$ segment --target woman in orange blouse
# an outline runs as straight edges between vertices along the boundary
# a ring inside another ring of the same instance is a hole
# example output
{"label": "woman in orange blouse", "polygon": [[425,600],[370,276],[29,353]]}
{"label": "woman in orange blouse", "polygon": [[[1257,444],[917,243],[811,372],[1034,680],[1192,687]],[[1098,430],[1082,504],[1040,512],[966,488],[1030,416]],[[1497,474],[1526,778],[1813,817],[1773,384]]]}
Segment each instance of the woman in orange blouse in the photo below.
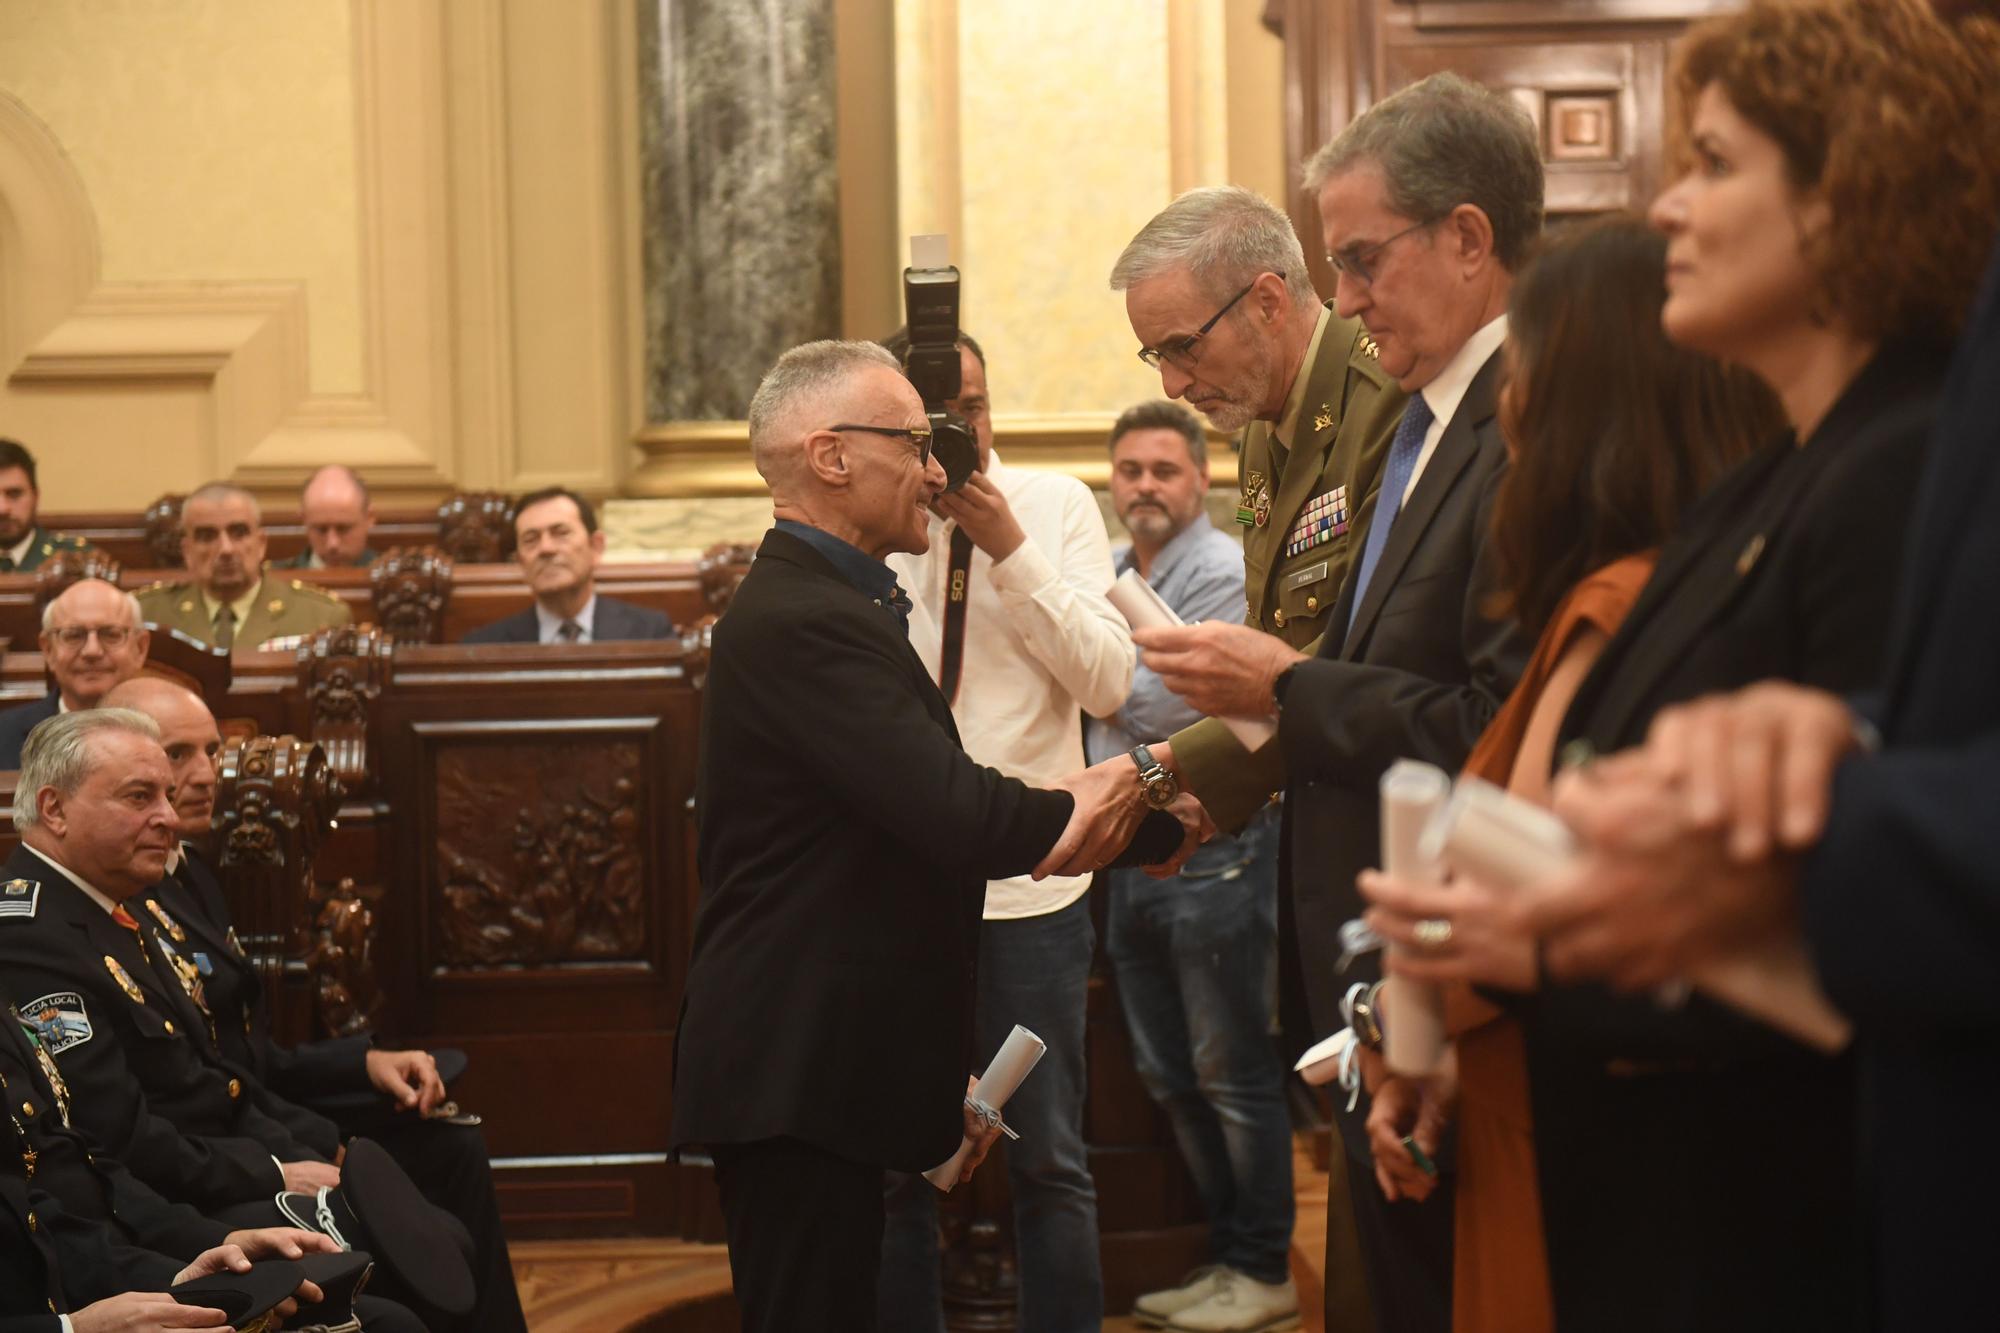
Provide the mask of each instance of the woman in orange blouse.
{"label": "woman in orange blouse", "polygon": [[[1515,286],[1510,307],[1508,382],[1500,414],[1513,462],[1494,508],[1492,536],[1503,580],[1495,603],[1541,635],[1524,677],[1477,744],[1463,771],[1546,804],[1555,737],[1572,696],[1646,583],[1657,548],[1686,508],[1714,478],[1777,433],[1783,421],[1776,401],[1760,382],[1670,345],[1661,330],[1665,240],[1636,217],[1612,217],[1558,231]],[[1454,1328],[1465,1333],[1538,1333],[1552,1328],[1523,1046],[1519,1025],[1467,983],[1468,977],[1499,991],[1531,992],[1537,983],[1532,944],[1505,931],[1490,893],[1474,884],[1437,888],[1363,875],[1370,922],[1388,941],[1415,946],[1414,922],[1448,915],[1454,934],[1448,960],[1405,948],[1404,974],[1447,983],[1448,1023],[1455,1035],[1457,1087],[1392,1078],[1378,1085],[1369,1122],[1379,1181],[1391,1196],[1423,1197],[1428,1183],[1401,1142],[1424,1111],[1433,1122],[1455,1091],[1459,1174],[1455,1220]]]}

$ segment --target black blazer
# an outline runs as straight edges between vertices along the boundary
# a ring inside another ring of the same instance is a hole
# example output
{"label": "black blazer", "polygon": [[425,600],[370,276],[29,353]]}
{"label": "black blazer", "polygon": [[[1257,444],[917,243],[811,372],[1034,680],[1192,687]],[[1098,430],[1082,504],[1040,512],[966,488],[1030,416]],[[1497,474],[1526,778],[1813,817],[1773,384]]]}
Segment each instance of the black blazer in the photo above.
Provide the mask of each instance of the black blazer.
{"label": "black blazer", "polygon": [[59,708],[59,695],[53,692],[43,698],[0,711],[0,769],[18,769],[21,761],[21,752],[28,734],[39,723],[58,714]]}
{"label": "black blazer", "polygon": [[[1678,1009],[1588,986],[1546,989],[1525,1008],[1544,1217],[1559,1326],[1713,1330],[1854,1327],[1859,1306],[1851,1060],[1814,1053],[1724,1006],[1697,997]],[[1934,348],[1885,349],[1849,386],[1802,449],[1784,440],[1742,464],[1696,504],[1663,550],[1653,578],[1579,690],[1560,734],[1605,753],[1640,743],[1657,712],[1671,704],[1775,676],[1844,692],[1875,686],[1883,668],[1882,638],[1941,377]]]}
{"label": "black blazer", "polygon": [[[1489,618],[1482,604],[1492,584],[1486,552],[1491,507],[1507,461],[1495,412],[1502,356],[1497,351],[1475,376],[1390,533],[1367,592],[1344,639],[1330,631],[1317,658],[1292,668],[1284,691],[1278,740],[1284,746],[1291,892],[1303,978],[1315,1033],[1324,1036],[1343,1027],[1338,1002],[1351,982],[1380,974],[1374,959],[1361,960],[1346,974],[1336,972],[1339,927],[1364,909],[1354,881],[1360,870],[1379,865],[1379,779],[1398,758],[1422,759],[1454,774],[1524,669],[1533,644],[1514,621]],[[1333,613],[1336,628],[1347,623],[1353,604],[1358,558]]]}
{"label": "black blazer", "polygon": [[[665,614],[598,594],[593,611],[592,642],[665,639],[674,636],[675,626]],[[539,624],[534,607],[475,629],[462,636],[461,643],[539,643]]]}
{"label": "black blazer", "polygon": [[2000,1196],[2000,1161],[1968,1139],[2000,1103],[2000,696],[2000,410],[2000,249],[1952,364],[1918,495],[1893,625],[1885,687],[1869,707],[1883,737],[1881,754],[1847,763],[1838,774],[1827,834],[1802,870],[1803,924],[1825,989],[1856,1022],[1864,1180],[1875,1272],[1876,1326],[1899,1333],[1990,1326],[1994,1301],[1984,1277],[1993,1259],[1992,1201]]}
{"label": "black blazer", "polygon": [[960,1106],[971,1061],[973,978],[986,880],[1025,873],[1057,842],[1073,806],[1068,794],[1035,790],[974,762],[962,752],[950,711],[891,611],[869,600],[808,543],[773,529],[717,627],[703,708],[697,802],[702,898],[677,1034],[672,1143],[675,1147],[796,1137],[854,1161],[912,1171],[932,1168],[955,1151],[961,1132]]}
{"label": "black blazer", "polygon": [[[32,1022],[47,1011],[80,1013],[88,1027],[71,1024],[71,1038],[87,1030],[88,1039],[52,1044],[53,1055],[71,1091],[72,1121],[160,1193],[203,1209],[272,1196],[283,1185],[274,1157],[285,1161],[317,1158],[264,1108],[268,1096],[247,1073],[226,1068],[211,1046],[206,1022],[179,987],[150,966],[136,938],[25,845],[0,866],[0,879],[23,878],[42,885],[34,915],[0,917],[0,984]],[[139,995],[128,994],[107,961],[114,962]]]}

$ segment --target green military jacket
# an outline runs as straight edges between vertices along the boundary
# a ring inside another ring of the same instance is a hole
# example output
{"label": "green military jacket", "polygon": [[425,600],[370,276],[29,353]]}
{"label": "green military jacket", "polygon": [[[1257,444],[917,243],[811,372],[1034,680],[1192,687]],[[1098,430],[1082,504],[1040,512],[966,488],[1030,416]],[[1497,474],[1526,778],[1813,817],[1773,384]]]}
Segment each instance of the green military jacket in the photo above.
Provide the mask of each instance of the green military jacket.
{"label": "green military jacket", "polygon": [[[269,640],[305,634],[350,622],[349,608],[335,595],[304,581],[279,579],[266,570],[250,613],[234,633],[235,646],[250,650]],[[175,629],[203,643],[210,643],[215,635],[199,585],[192,581],[153,584],[135,593],[148,623],[163,629]]]}
{"label": "green military jacket", "polygon": [[[1384,460],[1408,398],[1379,366],[1377,347],[1358,322],[1330,316],[1308,376],[1294,444],[1280,464],[1272,422],[1253,422],[1241,442],[1239,519],[1245,518],[1246,622],[1310,654],[1316,652],[1352,560],[1358,558],[1367,517],[1371,516]],[[1283,757],[1275,740],[1251,755],[1215,719],[1205,719],[1170,738],[1177,769],[1223,831],[1236,832],[1284,783]]]}
{"label": "green military jacket", "polygon": [[32,530],[27,550],[19,563],[14,565],[9,557],[0,553],[0,572],[30,572],[36,570],[51,557],[60,551],[88,549],[88,544],[80,538],[51,532],[38,526]]}

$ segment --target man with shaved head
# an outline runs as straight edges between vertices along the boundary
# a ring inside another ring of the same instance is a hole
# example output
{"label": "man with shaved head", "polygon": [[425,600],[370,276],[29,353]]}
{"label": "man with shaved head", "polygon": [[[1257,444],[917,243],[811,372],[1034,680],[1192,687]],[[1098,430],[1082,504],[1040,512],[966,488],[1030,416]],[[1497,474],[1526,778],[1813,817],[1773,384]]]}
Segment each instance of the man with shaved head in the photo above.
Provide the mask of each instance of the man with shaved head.
{"label": "man with shaved head", "polygon": [[45,698],[0,712],[0,769],[18,769],[27,733],[40,722],[59,713],[96,707],[109,689],[137,675],[145,665],[150,640],[136,598],[104,580],[88,579],[75,583],[45,606],[39,645],[56,686]]}
{"label": "man with shaved head", "polygon": [[342,465],[327,465],[314,472],[301,490],[301,511],[308,547],[289,559],[273,563],[273,568],[301,569],[367,566],[379,555],[367,544],[376,518],[367,486],[355,470]]}
{"label": "man with shaved head", "polygon": [[137,594],[146,619],[162,629],[174,629],[220,649],[256,648],[272,640],[287,640],[350,621],[349,609],[335,596],[307,583],[270,577],[264,570],[266,537],[257,500],[247,489],[218,481],[202,486],[184,500],[181,512],[182,554],[191,579],[152,585]]}

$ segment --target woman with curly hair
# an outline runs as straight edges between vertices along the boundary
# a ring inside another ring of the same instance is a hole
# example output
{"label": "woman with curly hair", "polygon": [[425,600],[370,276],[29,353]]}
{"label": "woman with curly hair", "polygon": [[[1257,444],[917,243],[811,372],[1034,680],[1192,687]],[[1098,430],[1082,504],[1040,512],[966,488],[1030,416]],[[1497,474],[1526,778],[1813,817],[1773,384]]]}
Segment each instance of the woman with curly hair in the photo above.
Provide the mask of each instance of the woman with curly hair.
{"label": "woman with curly hair", "polygon": [[[1664,331],[1678,345],[1748,369],[1776,392],[1791,429],[1722,479],[1683,519],[1641,596],[1582,683],[1558,736],[1558,755],[1605,754],[1639,744],[1663,707],[1773,677],[1848,695],[1878,684],[1883,634],[1950,339],[1963,321],[2000,213],[2000,102],[1993,91],[1997,34],[1983,21],[1952,30],[1918,0],[1755,0],[1745,11],[1698,25],[1682,42],[1675,70],[1690,169],[1655,202],[1651,218],[1667,238]],[[1841,1329],[1865,1322],[1852,1060],[1810,1049],[1700,995],[1678,1006],[1588,986],[1543,986],[1522,1005],[1548,1259],[1557,1327],[1597,1330]]]}

